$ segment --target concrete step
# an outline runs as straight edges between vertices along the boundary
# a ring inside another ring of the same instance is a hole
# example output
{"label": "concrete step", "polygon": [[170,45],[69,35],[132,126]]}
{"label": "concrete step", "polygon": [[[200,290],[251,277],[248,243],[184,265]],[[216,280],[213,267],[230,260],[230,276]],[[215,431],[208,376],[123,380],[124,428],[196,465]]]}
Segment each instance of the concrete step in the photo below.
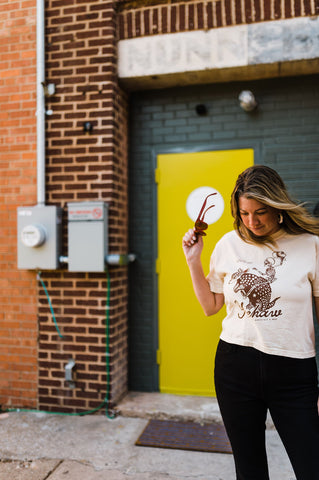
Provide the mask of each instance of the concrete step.
{"label": "concrete step", "polygon": [[[116,406],[117,413],[124,417],[151,419],[173,420],[182,421],[191,421],[199,423],[216,423],[223,424],[216,397],[186,396],[160,393],[156,392],[129,392]],[[270,415],[268,415],[266,425],[269,430],[274,428]]]}

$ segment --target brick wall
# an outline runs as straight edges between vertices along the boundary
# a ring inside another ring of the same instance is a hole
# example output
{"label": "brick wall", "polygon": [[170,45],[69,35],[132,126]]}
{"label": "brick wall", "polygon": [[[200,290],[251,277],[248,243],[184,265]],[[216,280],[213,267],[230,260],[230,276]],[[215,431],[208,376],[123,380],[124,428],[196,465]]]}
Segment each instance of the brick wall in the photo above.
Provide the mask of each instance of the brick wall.
{"label": "brick wall", "polygon": [[[48,100],[48,105],[54,112],[47,120],[47,203],[65,206],[67,202],[78,201],[103,200],[109,204],[109,252],[127,253],[127,133],[126,120],[127,98],[117,85],[116,68],[116,20],[113,2],[81,1],[68,0],[63,2],[50,0],[47,5],[47,80],[56,85],[56,94]],[[47,299],[43,288],[39,287],[39,405],[41,409],[65,411],[72,409],[89,410],[98,406],[105,399],[107,381],[110,382],[111,404],[127,391],[127,267],[111,267],[110,338],[110,378],[106,379],[106,333],[105,329],[107,284],[105,274],[71,273],[65,269],[58,272],[47,272],[43,275],[63,338],[59,336],[52,319]],[[64,368],[70,357],[76,361],[76,389],[70,389],[64,379]],[[64,208],[64,255],[67,255],[66,208]],[[84,122],[91,122],[93,129],[91,133],[86,133],[83,128]]]}
{"label": "brick wall", "polygon": [[[36,0],[10,1],[0,2],[0,93],[1,99],[0,200],[1,243],[0,250],[0,352],[1,358],[0,403],[5,407],[34,407],[54,411],[90,410],[101,404],[107,392],[107,380],[110,384],[110,404],[115,402],[127,391],[127,267],[110,267],[110,366],[108,379],[106,367],[106,314],[107,280],[106,274],[70,273],[66,267],[54,272],[44,271],[41,275],[47,289],[63,339],[59,336],[54,324],[45,291],[34,273],[16,269],[16,206],[36,205]],[[115,3],[111,1],[84,0],[47,0],[46,5],[46,53],[47,81],[56,84],[56,94],[47,99],[47,108],[53,110],[53,116],[47,116],[46,129],[46,203],[64,207],[63,227],[63,254],[67,255],[67,229],[66,202],[100,200],[109,203],[109,253],[127,253],[127,95],[118,87],[116,73],[116,20]],[[77,382],[75,389],[70,389],[64,380],[66,362],[71,358],[75,358]],[[83,124],[86,120],[92,123],[94,130],[90,133],[83,132]]]}
{"label": "brick wall", "polygon": [[[127,267],[110,267],[111,288],[110,311],[110,378],[106,375],[105,330],[107,284],[105,274],[72,273],[63,268],[55,272],[42,272],[63,338],[58,335],[44,290],[35,273],[16,269],[16,206],[36,205],[36,0],[2,0],[0,7],[0,91],[1,103],[0,120],[2,128],[0,156],[0,223],[1,233],[0,256],[0,402],[3,406],[32,407],[55,411],[80,411],[96,408],[104,398],[109,380],[111,404],[116,402],[126,391],[128,365],[127,342],[128,333],[127,318],[128,275]],[[250,1],[164,2],[119,2],[108,0],[46,0],[46,55],[47,80],[56,84],[56,94],[47,100],[47,107],[53,110],[53,116],[47,117],[46,202],[64,207],[63,229],[64,233],[63,254],[67,256],[66,202],[102,199],[109,204],[109,243],[111,254],[128,252],[127,147],[127,118],[128,98],[118,85],[116,73],[116,41],[121,38],[202,28],[210,28],[232,24],[286,17],[318,14],[318,0]],[[77,386],[71,390],[64,380],[64,366],[71,356],[76,360]],[[140,278],[143,291],[152,294],[147,269]],[[134,349],[138,348],[140,339],[136,329],[132,334]],[[93,130],[90,134],[83,131],[83,122],[92,122]],[[154,338],[148,334],[150,355],[154,355]],[[152,183],[153,173],[142,171],[142,176]],[[148,354],[141,359],[142,368],[148,368]],[[141,260],[149,254],[141,251]],[[154,233],[148,224],[150,236]]]}
{"label": "brick wall", "polygon": [[203,29],[207,29],[274,20],[304,16],[319,15],[319,0],[218,0],[173,2],[159,1],[136,1],[126,0],[120,2],[120,13],[119,17],[120,39],[126,39],[149,35],[171,33]]}
{"label": "brick wall", "polygon": [[[223,150],[243,148],[255,148],[255,163],[265,164],[277,170],[283,177],[293,197],[307,203],[311,212],[318,201],[319,163],[318,159],[319,139],[317,124],[319,101],[319,75],[305,77],[206,85],[135,93],[131,97],[131,122],[130,219],[131,250],[136,253],[137,259],[131,270],[130,296],[131,300],[130,337],[131,341],[130,358],[130,386],[131,390],[150,391],[158,389],[158,376],[156,360],[156,351],[158,326],[157,321],[157,287],[154,267],[157,256],[156,241],[156,185],[154,179],[155,155],[161,153],[203,150]],[[253,91],[259,104],[258,111],[248,114],[239,107],[238,96],[240,91],[247,88]],[[204,116],[197,115],[195,108],[197,104],[205,104],[208,113]],[[174,212],[174,194],[172,194],[172,212]]]}
{"label": "brick wall", "polygon": [[15,2],[8,0],[0,3],[0,124],[1,128],[0,145],[0,234],[1,238],[0,251],[0,404],[16,406],[26,405],[32,407],[37,406],[37,350],[36,281],[34,272],[16,271],[16,206],[36,203],[36,122],[35,118],[36,96],[36,53],[35,48],[36,24],[35,0]]}

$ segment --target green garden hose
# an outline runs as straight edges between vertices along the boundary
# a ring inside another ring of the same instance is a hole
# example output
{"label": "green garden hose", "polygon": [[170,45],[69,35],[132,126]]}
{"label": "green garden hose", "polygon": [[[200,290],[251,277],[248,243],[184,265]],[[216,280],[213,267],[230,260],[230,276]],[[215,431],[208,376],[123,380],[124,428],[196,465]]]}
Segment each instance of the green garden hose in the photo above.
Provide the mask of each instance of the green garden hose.
{"label": "green garden hose", "polygon": [[[105,414],[110,419],[114,419],[116,414],[110,414],[109,409],[110,383],[110,344],[109,340],[110,322],[110,296],[111,284],[109,271],[106,267],[107,291],[106,299],[105,320],[106,346],[106,394],[102,403],[94,409],[87,411],[77,413],[57,412],[46,411],[34,409],[19,408],[7,409],[6,412],[32,412],[60,415],[73,416],[82,416],[92,414],[106,406]],[[41,277],[41,272],[37,272],[37,277],[41,283],[46,295],[50,308],[55,326],[60,338],[64,338],[59,329],[55,316],[51,301],[46,287]]]}

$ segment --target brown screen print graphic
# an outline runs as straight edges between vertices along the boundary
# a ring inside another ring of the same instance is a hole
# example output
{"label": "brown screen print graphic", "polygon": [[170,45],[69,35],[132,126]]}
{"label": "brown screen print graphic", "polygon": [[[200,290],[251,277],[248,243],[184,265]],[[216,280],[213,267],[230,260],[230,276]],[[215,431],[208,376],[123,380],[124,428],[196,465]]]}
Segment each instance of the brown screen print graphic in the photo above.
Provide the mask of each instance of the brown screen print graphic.
{"label": "brown screen print graphic", "polygon": [[285,253],[281,251],[274,251],[271,256],[266,258],[264,262],[265,270],[264,272],[254,268],[250,272],[248,268],[244,270],[240,268],[232,275],[229,284],[234,284],[233,290],[236,293],[240,292],[241,296],[248,300],[248,304],[244,305],[244,302],[238,303],[242,313],[238,315],[241,319],[247,312],[250,316],[257,317],[277,317],[282,314],[280,310],[271,311],[280,297],[272,298],[272,290],[271,285],[276,279],[276,268],[281,266],[286,257]]}

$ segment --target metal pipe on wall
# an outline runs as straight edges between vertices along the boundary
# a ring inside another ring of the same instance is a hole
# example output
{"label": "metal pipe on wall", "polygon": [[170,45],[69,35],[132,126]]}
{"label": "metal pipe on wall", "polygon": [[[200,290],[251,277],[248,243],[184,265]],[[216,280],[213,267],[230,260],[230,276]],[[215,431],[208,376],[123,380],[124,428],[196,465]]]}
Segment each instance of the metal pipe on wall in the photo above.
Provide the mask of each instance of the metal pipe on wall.
{"label": "metal pipe on wall", "polygon": [[36,30],[37,58],[37,109],[36,113],[37,117],[37,205],[45,205],[45,115],[46,115],[44,90],[45,82],[45,9],[44,0],[37,0],[37,26]]}

